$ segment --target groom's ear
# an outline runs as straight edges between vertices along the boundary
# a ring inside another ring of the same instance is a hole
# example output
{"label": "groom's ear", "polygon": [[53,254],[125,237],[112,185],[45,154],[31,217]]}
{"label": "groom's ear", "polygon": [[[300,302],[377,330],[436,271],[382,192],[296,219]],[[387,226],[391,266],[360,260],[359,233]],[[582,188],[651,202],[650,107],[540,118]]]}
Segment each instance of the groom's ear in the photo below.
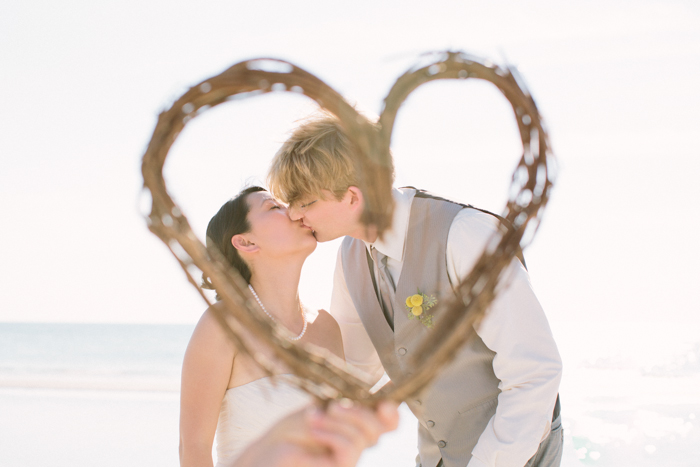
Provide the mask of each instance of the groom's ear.
{"label": "groom's ear", "polygon": [[232,237],[231,242],[234,247],[241,252],[251,253],[260,249],[257,245],[250,241],[241,234],[237,234]]}
{"label": "groom's ear", "polygon": [[364,206],[364,199],[362,191],[358,187],[354,186],[350,186],[347,191],[346,196],[348,200],[349,206],[353,211],[360,209],[360,213]]}

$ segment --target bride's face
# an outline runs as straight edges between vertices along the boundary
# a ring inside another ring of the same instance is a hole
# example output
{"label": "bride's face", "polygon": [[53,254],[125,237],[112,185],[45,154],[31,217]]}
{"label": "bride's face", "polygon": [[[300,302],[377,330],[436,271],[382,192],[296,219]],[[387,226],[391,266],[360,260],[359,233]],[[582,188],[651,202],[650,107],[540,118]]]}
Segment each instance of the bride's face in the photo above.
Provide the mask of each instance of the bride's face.
{"label": "bride's face", "polygon": [[317,242],[310,227],[306,226],[300,221],[292,221],[288,215],[287,208],[267,192],[263,191],[249,194],[246,200],[249,207],[248,220],[251,226],[250,231],[245,236],[247,240],[258,246],[260,254],[269,257],[277,257],[284,258],[290,255],[302,255],[307,256],[316,249]]}

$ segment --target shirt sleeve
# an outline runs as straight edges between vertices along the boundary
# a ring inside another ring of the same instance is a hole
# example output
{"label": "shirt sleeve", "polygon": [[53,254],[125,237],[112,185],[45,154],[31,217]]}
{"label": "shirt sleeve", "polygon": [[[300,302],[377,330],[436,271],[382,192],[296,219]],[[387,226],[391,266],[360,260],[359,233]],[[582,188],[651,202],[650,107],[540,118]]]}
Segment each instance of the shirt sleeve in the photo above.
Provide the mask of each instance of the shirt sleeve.
{"label": "shirt sleeve", "polygon": [[[481,435],[474,449],[468,467],[503,466],[522,466],[535,454],[541,441],[548,435],[562,373],[561,359],[544,312],[533,291],[527,271],[515,257],[504,273],[497,289],[497,296],[489,308],[477,332],[487,347],[496,353],[493,362],[494,373],[499,380],[500,393],[496,412]],[[470,272],[486,244],[497,230],[497,218],[474,209],[464,209],[455,217],[448,236],[447,255],[448,274],[453,287]]]}
{"label": "shirt sleeve", "polygon": [[341,250],[339,248],[335,269],[330,309],[331,314],[339,324],[342,336],[346,362],[367,374],[369,383],[373,385],[379,381],[384,374],[384,369],[372,342],[364,327],[350,295],[344,275]]}

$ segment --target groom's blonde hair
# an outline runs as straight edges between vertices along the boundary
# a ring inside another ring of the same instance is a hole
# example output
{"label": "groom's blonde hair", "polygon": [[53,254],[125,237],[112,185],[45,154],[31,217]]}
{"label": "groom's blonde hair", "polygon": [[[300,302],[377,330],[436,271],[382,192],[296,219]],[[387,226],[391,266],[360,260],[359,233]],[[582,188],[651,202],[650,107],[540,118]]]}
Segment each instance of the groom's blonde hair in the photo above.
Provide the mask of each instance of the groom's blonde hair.
{"label": "groom's blonde hair", "polygon": [[331,114],[323,112],[311,117],[300,124],[278,151],[273,160],[267,179],[269,189],[273,195],[287,204],[291,204],[306,196],[324,198],[322,190],[329,190],[338,201],[342,198],[350,186],[359,186],[357,149],[344,132],[337,118]]}

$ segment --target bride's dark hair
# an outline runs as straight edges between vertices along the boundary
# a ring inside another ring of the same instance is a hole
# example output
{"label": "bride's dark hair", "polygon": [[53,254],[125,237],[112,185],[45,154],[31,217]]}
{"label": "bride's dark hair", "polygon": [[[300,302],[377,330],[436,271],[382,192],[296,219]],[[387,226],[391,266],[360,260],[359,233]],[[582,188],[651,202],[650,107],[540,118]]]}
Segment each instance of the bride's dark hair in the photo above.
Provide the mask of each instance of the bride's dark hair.
{"label": "bride's dark hair", "polygon": [[[251,227],[247,217],[249,210],[247,198],[251,193],[266,191],[263,187],[251,186],[243,190],[232,199],[225,203],[211,219],[208,225],[206,233],[206,243],[208,248],[216,247],[224,257],[240,274],[246,282],[250,283],[251,273],[250,269],[231,242],[233,236],[248,232]],[[208,276],[202,275],[202,287],[208,289],[215,289]]]}

